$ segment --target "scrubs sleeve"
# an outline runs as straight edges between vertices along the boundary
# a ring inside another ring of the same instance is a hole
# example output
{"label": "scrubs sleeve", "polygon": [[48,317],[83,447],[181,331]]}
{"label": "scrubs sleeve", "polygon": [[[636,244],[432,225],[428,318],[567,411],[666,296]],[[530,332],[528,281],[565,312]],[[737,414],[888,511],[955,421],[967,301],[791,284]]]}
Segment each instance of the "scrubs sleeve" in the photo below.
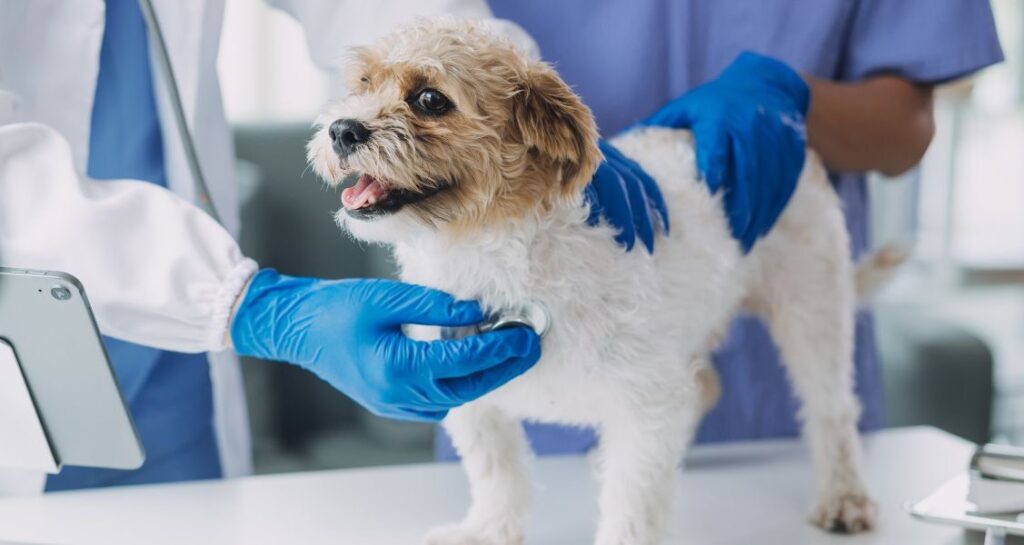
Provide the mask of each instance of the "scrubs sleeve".
{"label": "scrubs sleeve", "polygon": [[880,73],[895,74],[919,83],[935,84],[963,77],[1003,59],[989,0],[859,0],[855,6],[839,78],[848,81],[855,81]]}
{"label": "scrubs sleeve", "polygon": [[303,26],[309,51],[312,59],[322,70],[341,71],[349,57],[348,50],[354,46],[369,44],[403,24],[409,23],[418,18],[446,15],[463,18],[490,20],[500,33],[533,58],[539,58],[537,46],[531,37],[517,25],[509,21],[494,19],[491,11],[485,0],[396,0],[378,1],[356,0],[267,0],[270,4],[288,13]]}
{"label": "scrubs sleeve", "polygon": [[234,239],[223,227],[191,203],[155,184],[129,180],[94,182],[82,179],[75,170],[70,146],[56,131],[38,123],[19,123],[0,126],[0,266],[65,271],[81,280],[102,333],[131,342],[179,352],[217,351],[226,348],[226,335],[234,302],[256,270],[256,263],[243,255]]}

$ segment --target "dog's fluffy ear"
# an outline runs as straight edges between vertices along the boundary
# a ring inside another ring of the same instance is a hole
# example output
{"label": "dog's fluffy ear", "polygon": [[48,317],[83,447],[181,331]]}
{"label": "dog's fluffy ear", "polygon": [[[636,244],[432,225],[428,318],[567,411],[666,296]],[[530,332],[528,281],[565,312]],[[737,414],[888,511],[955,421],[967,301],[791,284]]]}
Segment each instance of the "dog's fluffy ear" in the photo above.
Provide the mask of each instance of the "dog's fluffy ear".
{"label": "dog's fluffy ear", "polygon": [[560,184],[556,189],[561,197],[572,197],[578,194],[589,182],[602,157],[597,145],[598,133],[591,111],[557,74],[551,67],[543,63],[535,62],[529,66],[521,89],[514,99],[512,111],[512,129],[521,140],[544,166],[549,167],[557,174]]}

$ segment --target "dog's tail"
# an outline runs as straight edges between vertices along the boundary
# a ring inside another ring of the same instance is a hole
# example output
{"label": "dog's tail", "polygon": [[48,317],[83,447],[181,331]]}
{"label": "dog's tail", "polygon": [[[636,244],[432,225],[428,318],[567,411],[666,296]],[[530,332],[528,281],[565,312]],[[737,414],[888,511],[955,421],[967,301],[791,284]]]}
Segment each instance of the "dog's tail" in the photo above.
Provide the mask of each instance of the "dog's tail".
{"label": "dog's tail", "polygon": [[867,305],[873,297],[894,275],[897,270],[906,262],[910,255],[910,247],[900,244],[888,244],[863,256],[856,265],[855,276],[855,282],[858,305]]}

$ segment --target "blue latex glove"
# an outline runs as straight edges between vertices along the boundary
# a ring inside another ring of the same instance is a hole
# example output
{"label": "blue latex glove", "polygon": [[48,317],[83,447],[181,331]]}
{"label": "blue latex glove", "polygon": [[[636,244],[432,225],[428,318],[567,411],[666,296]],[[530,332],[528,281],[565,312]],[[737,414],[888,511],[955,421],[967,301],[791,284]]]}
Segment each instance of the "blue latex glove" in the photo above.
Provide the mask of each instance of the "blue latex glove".
{"label": "blue latex glove", "polygon": [[425,342],[411,340],[401,332],[401,324],[460,326],[476,324],[486,318],[476,302],[458,301],[448,294],[427,288],[388,280],[324,280],[283,276],[268,268],[255,274],[230,326],[235,350],[242,355],[289,362],[309,370],[377,415],[409,420],[440,421],[448,410],[479,397],[522,374],[540,358],[540,339],[531,329],[521,327],[452,340]]}
{"label": "blue latex glove", "polygon": [[598,145],[605,157],[585,191],[585,200],[590,206],[588,221],[589,225],[596,225],[602,217],[620,231],[615,237],[618,243],[631,251],[638,236],[649,252],[653,254],[656,220],[667,234],[669,227],[668,213],[660,190],[651,177],[637,164],[601,138]]}
{"label": "blue latex glove", "polygon": [[745,51],[715,79],[676,98],[639,124],[691,129],[695,137],[697,165],[711,191],[725,190],[724,204],[733,234],[745,251],[772,228],[793,193],[805,159],[806,135],[804,120],[810,101],[810,89],[799,75],[781,61]]}

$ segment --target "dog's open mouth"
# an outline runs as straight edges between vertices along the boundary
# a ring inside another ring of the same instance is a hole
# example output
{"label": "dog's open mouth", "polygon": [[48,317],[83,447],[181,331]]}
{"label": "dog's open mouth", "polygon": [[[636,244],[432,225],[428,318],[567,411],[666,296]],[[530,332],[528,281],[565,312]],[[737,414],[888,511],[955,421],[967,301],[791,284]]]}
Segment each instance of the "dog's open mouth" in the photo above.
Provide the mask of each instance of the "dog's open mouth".
{"label": "dog's open mouth", "polygon": [[390,187],[386,180],[379,179],[365,173],[360,175],[355,184],[344,189],[341,194],[341,202],[347,214],[352,217],[359,219],[369,219],[395,213],[406,205],[417,203],[435,195],[447,188],[448,184],[440,184],[433,188],[418,192],[400,188]]}

